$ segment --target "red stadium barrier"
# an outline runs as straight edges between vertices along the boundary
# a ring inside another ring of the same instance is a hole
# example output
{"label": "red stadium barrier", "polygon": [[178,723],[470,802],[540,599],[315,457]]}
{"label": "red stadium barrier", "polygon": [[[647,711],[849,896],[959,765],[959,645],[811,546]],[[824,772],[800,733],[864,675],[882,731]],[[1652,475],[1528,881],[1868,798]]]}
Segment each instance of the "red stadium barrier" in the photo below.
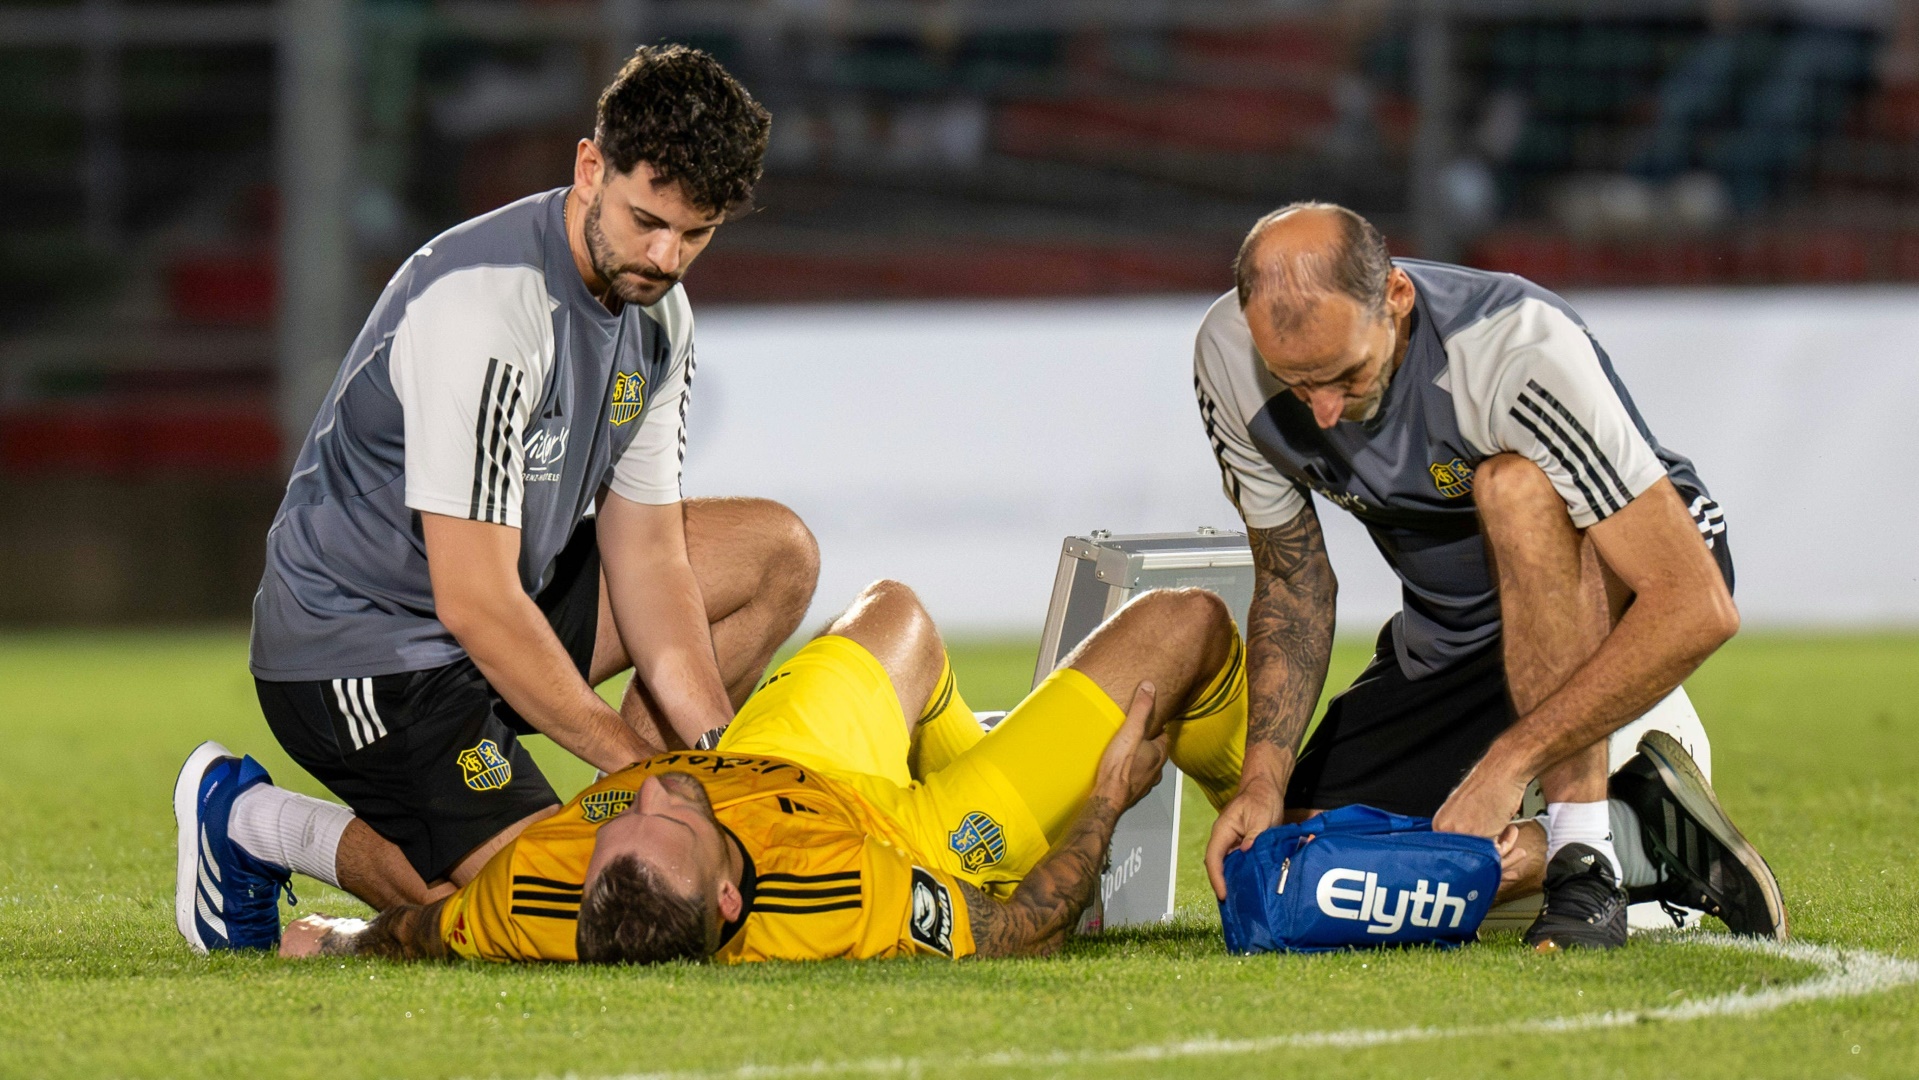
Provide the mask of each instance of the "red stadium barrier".
{"label": "red stadium barrier", "polygon": [[276,474],[281,468],[280,441],[272,413],[262,405],[164,405],[150,408],[133,405],[40,405],[0,410],[0,472],[16,474],[76,473],[125,477],[178,472],[232,475]]}
{"label": "red stadium barrier", "polygon": [[271,251],[204,252],[178,256],[165,269],[166,292],[171,312],[186,322],[237,325],[266,325],[272,321],[277,295],[277,267]]}

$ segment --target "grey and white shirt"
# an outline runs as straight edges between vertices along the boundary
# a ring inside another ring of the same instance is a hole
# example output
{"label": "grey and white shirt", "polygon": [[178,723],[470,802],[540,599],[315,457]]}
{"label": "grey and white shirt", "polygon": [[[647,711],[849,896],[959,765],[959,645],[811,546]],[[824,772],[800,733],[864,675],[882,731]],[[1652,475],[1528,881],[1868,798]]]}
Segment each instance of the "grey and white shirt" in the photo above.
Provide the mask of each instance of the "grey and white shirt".
{"label": "grey and white shirt", "polygon": [[692,316],[683,289],[677,286],[655,305],[612,313],[588,292],[573,261],[563,225],[564,188],[518,201],[439,235],[409,258],[386,286],[317,413],[268,539],[267,566],[255,603],[250,667],[257,677],[275,682],[360,677],[434,668],[460,659],[465,652],[435,617],[419,511],[490,522],[521,530],[520,579],[530,596],[547,585],[555,559],[605,487],[634,502],[666,505],[680,500],[686,406],[694,369]]}
{"label": "grey and white shirt", "polygon": [[1603,351],[1564,299],[1517,276],[1416,260],[1394,260],[1413,280],[1417,294],[1409,349],[1373,420],[1319,430],[1308,409],[1264,368],[1234,293],[1215,302],[1197,333],[1194,379],[1203,421],[1222,470],[1225,489],[1249,528],[1275,528],[1294,519],[1314,491],[1360,518],[1402,582],[1403,611],[1394,620],[1393,639],[1402,669],[1411,679],[1442,670],[1497,638],[1500,614],[1472,499],[1472,470],[1487,456],[1513,451],[1538,464],[1559,491],[1575,524],[1583,528],[1609,517],[1665,475],[1680,489],[1709,545],[1724,531],[1723,518],[1687,459],[1658,445]]}

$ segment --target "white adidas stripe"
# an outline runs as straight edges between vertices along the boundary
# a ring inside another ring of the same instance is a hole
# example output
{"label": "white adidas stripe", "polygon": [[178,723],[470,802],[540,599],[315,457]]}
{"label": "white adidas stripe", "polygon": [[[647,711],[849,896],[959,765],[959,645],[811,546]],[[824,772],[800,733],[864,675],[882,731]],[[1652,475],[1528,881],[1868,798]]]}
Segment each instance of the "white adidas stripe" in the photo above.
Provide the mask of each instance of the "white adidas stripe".
{"label": "white adidas stripe", "polygon": [[369,724],[368,735],[369,744],[378,738],[386,736],[387,732],[379,715],[374,697],[374,690],[372,677],[358,679],[363,706],[362,721]]}
{"label": "white adidas stripe", "polygon": [[336,696],[336,701],[356,751],[364,748],[366,744],[359,729],[357,714],[349,704],[349,700],[341,679],[333,679],[332,686]]}
{"label": "white adidas stripe", "polygon": [[203,880],[209,873],[215,882],[222,880],[218,868],[208,857],[209,843],[204,824],[202,824],[200,830],[199,861]]}
{"label": "white adidas stripe", "polygon": [[200,916],[221,938],[230,938],[224,921],[209,909],[205,892],[196,896],[197,907]]}

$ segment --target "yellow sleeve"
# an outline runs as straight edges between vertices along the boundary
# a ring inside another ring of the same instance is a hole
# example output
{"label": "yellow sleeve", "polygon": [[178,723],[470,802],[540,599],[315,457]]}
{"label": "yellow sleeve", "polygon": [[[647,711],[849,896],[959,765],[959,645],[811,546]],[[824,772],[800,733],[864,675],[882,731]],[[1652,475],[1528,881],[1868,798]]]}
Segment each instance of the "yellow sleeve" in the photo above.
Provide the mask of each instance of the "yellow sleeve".
{"label": "yellow sleeve", "polygon": [[492,857],[474,878],[448,898],[442,909],[440,920],[442,938],[452,953],[469,960],[506,961],[543,959],[523,947],[523,936],[516,933],[510,913],[510,879],[513,843]]}
{"label": "yellow sleeve", "polygon": [[870,837],[866,844],[867,914],[865,932],[856,952],[859,957],[919,955],[936,955],[954,959],[971,955],[974,949],[967,909],[956,879],[940,870],[916,865],[904,850]]}

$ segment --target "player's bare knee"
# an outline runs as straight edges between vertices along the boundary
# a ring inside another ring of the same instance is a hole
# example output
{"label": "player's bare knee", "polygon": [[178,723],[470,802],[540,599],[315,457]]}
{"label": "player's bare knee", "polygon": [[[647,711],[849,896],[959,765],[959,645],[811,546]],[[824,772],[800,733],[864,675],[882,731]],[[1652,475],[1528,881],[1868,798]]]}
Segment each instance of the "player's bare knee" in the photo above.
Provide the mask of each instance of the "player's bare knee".
{"label": "player's bare knee", "polygon": [[1156,589],[1142,595],[1134,602],[1142,616],[1149,616],[1155,637],[1169,648],[1193,657],[1197,665],[1196,674],[1216,670],[1225,660],[1233,631],[1233,621],[1228,606],[1217,594],[1201,588]]}
{"label": "player's bare knee", "polygon": [[1225,664],[1230,653],[1236,630],[1229,606],[1219,595],[1205,589],[1189,588],[1178,591],[1186,595],[1183,601],[1187,606],[1186,617],[1196,638],[1194,649],[1198,667],[1197,674],[1202,680]]}
{"label": "player's bare knee", "polygon": [[864,587],[845,611],[833,621],[826,632],[859,637],[855,631],[906,641],[932,635],[937,641],[937,634],[930,617],[914,590],[898,580],[879,579]]}

